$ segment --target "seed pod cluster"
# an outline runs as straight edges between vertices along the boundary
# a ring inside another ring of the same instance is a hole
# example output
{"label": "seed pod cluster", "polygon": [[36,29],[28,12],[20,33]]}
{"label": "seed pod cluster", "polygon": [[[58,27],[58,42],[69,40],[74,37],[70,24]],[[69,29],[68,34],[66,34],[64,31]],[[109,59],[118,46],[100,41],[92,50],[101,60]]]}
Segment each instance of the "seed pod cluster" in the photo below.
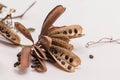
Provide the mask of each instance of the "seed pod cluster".
{"label": "seed pod cluster", "polygon": [[[70,39],[71,39],[83,36],[82,35],[82,27],[79,25],[74,25],[59,27],[52,26],[52,25],[56,20],[65,10],[65,9],[62,5],[58,5],[48,14],[44,22],[43,23],[42,30],[40,34],[37,42],[30,47],[30,53],[29,51],[25,51],[26,48],[23,48],[21,52],[22,53],[20,59],[19,63],[18,62],[14,65],[16,66],[16,64],[19,64],[18,66],[20,65],[23,66],[26,64],[27,65],[29,65],[29,58],[32,64],[31,67],[37,71],[39,72],[43,72],[47,71],[46,65],[45,65],[44,61],[51,61],[55,62],[52,64],[57,64],[57,66],[59,66],[64,70],[70,72],[71,72],[75,71],[76,67],[80,65],[81,64],[81,60],[80,59],[77,55],[72,52],[73,48],[74,48],[72,44],[69,43]],[[15,23],[19,31],[29,39],[34,42],[31,36],[24,26],[21,26],[21,24],[17,22],[18,23]],[[24,67],[20,67],[18,68],[22,68]],[[28,64],[27,62],[28,60]]]}

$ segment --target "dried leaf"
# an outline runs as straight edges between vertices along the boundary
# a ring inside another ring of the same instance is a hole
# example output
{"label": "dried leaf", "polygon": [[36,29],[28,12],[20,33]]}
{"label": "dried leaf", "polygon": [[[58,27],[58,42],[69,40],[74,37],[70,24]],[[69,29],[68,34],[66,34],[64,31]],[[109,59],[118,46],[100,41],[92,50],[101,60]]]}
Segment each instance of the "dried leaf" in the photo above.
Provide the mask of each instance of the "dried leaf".
{"label": "dried leaf", "polygon": [[33,42],[34,42],[33,38],[32,38],[31,34],[27,28],[25,28],[25,26],[18,22],[15,22],[15,26],[17,29],[18,30],[27,38]]}
{"label": "dried leaf", "polygon": [[9,27],[5,24],[1,22],[0,23],[0,34],[8,40],[12,42],[14,44],[20,44],[20,39],[16,32],[14,32],[14,31],[9,28],[11,27]]}
{"label": "dried leaf", "polygon": [[35,30],[35,28],[27,28],[27,30],[31,31],[29,32],[34,32]]}

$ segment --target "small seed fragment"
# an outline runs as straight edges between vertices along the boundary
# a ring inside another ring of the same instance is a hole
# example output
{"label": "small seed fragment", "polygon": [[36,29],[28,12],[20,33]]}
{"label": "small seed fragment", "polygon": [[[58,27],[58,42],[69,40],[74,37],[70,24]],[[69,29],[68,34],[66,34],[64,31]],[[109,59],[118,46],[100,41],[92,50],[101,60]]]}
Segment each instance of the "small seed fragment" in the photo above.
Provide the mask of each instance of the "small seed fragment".
{"label": "small seed fragment", "polygon": [[93,55],[89,55],[89,58],[92,59],[95,57]]}

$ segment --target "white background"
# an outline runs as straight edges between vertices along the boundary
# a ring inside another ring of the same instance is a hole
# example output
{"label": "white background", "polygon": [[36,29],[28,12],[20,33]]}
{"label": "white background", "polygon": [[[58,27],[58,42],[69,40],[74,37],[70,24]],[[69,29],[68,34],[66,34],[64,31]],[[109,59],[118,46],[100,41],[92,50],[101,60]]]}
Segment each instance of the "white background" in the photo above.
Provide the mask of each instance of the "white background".
{"label": "white background", "polygon": [[[25,71],[20,71],[12,66],[17,60],[16,54],[22,49],[18,47],[6,45],[1,42],[0,43],[0,80],[120,80],[120,49],[120,44],[110,43],[112,44],[100,44],[92,46],[89,48],[85,48],[85,44],[89,41],[96,41],[104,37],[112,37],[115,39],[120,38],[120,1],[118,0],[36,0],[37,2],[25,15],[22,19],[16,19],[13,21],[18,21],[22,23],[27,27],[33,27],[37,30],[33,33],[32,33],[34,40],[37,41],[41,28],[43,22],[46,16],[49,12],[52,9],[57,5],[61,4],[62,5],[67,8],[64,14],[54,23],[54,25],[61,26],[65,25],[80,24],[83,28],[83,33],[85,33],[85,37],[75,39],[70,42],[75,45],[74,46],[74,50],[73,50],[81,59],[82,60],[82,64],[76,70],[76,72],[71,73],[65,72],[57,68],[51,64],[47,62],[45,62],[48,70],[44,73],[40,73],[36,72],[30,68]],[[8,8],[13,8],[17,9],[17,12],[13,15],[18,15],[22,13],[34,0],[0,0],[0,2],[8,6]],[[22,36],[22,41],[21,43],[27,44],[31,44],[29,41]],[[2,14],[0,14],[0,16],[4,16],[5,14],[8,10],[4,9]],[[94,55],[94,59],[89,59],[89,54],[93,54]],[[0,37],[0,40],[4,38]]]}

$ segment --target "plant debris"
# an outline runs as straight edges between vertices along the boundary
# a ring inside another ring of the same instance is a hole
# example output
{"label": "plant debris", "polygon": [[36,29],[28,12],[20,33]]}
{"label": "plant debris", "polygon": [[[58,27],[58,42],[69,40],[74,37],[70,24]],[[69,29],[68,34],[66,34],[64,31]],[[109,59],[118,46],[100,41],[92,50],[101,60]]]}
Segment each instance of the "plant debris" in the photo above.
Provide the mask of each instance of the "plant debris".
{"label": "plant debris", "polygon": [[[29,67],[31,64],[31,68],[35,69],[38,72],[43,72],[47,71],[46,65],[45,65],[44,61],[49,61],[49,62],[53,61],[54,63],[52,64],[57,64],[57,66],[62,67],[60,68],[68,72],[74,72],[77,66],[78,67],[81,63],[81,61],[79,57],[71,51],[75,48],[74,47],[73,45],[69,43],[70,39],[81,37],[83,36],[82,31],[82,27],[79,25],[73,25],[58,27],[54,26],[53,23],[64,13],[66,8],[65,8],[61,5],[56,6],[55,8],[51,10],[51,11],[47,16],[43,23],[41,32],[40,33],[38,37],[38,40],[35,44],[31,34],[30,31],[28,30],[32,30],[34,29],[32,28],[27,29],[24,25],[19,22],[13,22],[12,23],[12,19],[18,18],[22,18],[24,15],[36,2],[34,2],[22,15],[13,17],[12,15],[15,11],[15,9],[10,9],[9,13],[3,18],[1,18],[0,25],[0,34],[8,40],[14,44],[15,44],[22,47],[22,50],[18,53],[17,58],[18,56],[18,60],[14,65],[14,67],[17,67],[21,69],[25,69]],[[18,32],[13,31],[10,26],[14,27],[13,24],[15,24],[16,29],[21,33],[34,44],[30,45],[25,45],[20,43],[20,39],[21,39],[17,33]],[[10,19],[11,21],[8,21],[8,19]],[[7,23],[4,22],[6,22],[7,20]],[[12,24],[7,24],[10,23]]]}

